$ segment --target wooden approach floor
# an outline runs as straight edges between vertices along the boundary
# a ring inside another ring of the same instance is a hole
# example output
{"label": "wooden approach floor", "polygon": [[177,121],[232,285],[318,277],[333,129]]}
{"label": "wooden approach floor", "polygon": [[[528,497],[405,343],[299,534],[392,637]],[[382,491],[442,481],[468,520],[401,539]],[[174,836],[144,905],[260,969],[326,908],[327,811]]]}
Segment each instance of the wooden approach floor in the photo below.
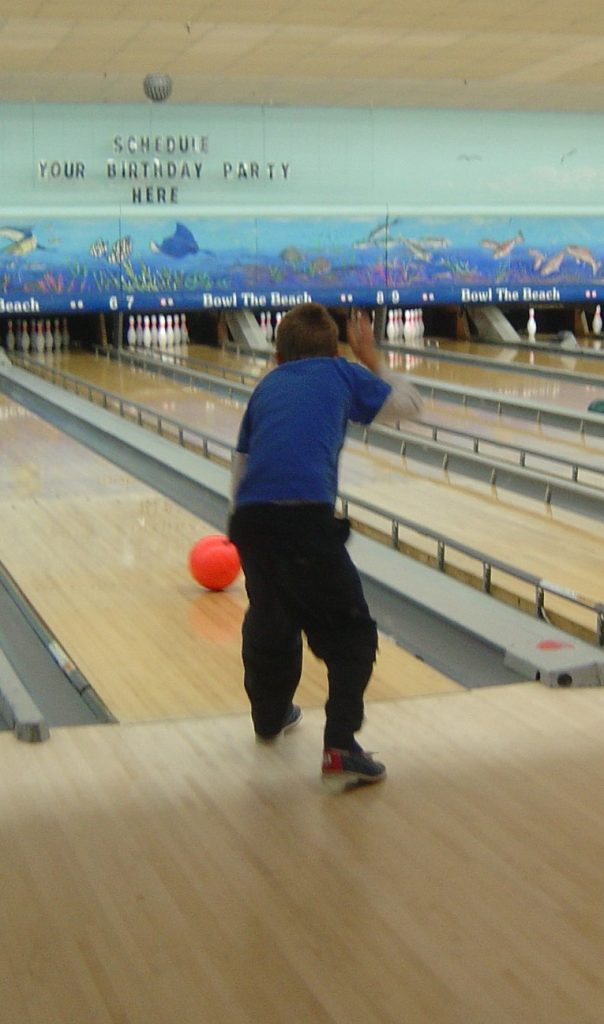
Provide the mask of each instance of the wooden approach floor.
{"label": "wooden approach floor", "polygon": [[[243,689],[240,650],[241,620],[247,604],[242,576],[224,593],[209,593],[198,586],[188,573],[187,555],[196,539],[219,531],[13,403],[0,397],[2,440],[0,458],[0,558],[75,663],[118,720],[136,721],[241,711],[248,707]],[[459,686],[382,636],[379,659],[367,699],[385,699],[420,693],[450,692]],[[308,705],[322,706],[326,696],[325,666],[306,652],[299,698]]]}
{"label": "wooden approach floor", "polygon": [[324,792],[317,775],[322,713],[311,709],[299,729],[269,749],[252,743],[246,714],[191,720],[55,730],[49,742],[32,748],[0,735],[2,765],[0,855],[3,882],[0,906],[0,1024],[410,1024],[600,1024],[604,1017],[604,903],[602,786],[604,777],[604,691],[553,691],[535,683],[371,704],[369,727],[391,774],[380,786],[337,796]]}

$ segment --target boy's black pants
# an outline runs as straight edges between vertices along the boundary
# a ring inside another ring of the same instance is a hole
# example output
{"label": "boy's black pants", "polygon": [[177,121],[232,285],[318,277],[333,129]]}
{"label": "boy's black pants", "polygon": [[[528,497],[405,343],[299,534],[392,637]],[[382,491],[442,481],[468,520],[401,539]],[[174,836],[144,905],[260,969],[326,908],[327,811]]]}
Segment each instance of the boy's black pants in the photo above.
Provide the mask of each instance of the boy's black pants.
{"label": "boy's black pants", "polygon": [[229,537],[239,550],[250,604],[241,630],[245,688],[250,700],[255,731],[268,737],[279,732],[299,682],[302,668],[302,630],[306,635],[310,648],[327,666],[329,693],[326,705],[325,746],[350,749],[363,720],[363,695],[371,675],[377,649],[377,629],[366,604],[359,575],[345,547],[349,532],[349,521],[335,518],[331,506],[316,504],[289,505],[261,504],[238,508],[230,520]]}

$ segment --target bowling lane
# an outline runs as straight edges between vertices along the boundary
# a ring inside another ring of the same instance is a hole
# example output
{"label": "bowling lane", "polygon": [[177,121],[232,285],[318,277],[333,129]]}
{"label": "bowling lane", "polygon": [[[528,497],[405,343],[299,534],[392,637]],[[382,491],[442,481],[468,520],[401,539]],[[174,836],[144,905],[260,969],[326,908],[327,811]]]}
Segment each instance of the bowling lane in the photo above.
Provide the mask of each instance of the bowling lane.
{"label": "bowling lane", "polygon": [[190,344],[187,348],[187,358],[192,365],[197,361],[208,363],[215,363],[221,366],[232,368],[258,378],[264,374],[269,366],[274,365],[274,361],[261,356],[256,357],[250,354],[238,353],[234,350],[199,344]]}
{"label": "bowling lane", "polygon": [[[126,394],[132,399],[204,428],[234,444],[242,407],[236,400],[220,399],[214,394],[184,385],[174,384],[164,377],[105,359],[94,360],[89,355],[78,353],[60,356],[56,362],[66,371],[110,390]],[[496,413],[430,399],[426,405],[426,419],[441,426],[468,432],[480,437],[520,447],[529,447],[545,454],[558,455],[596,469],[604,469],[604,438],[589,439],[577,431],[571,432],[553,426],[537,424],[534,419],[528,422],[512,417],[498,417]],[[602,478],[595,473],[592,479],[587,470],[581,473],[582,483],[602,487]],[[404,429],[421,437],[429,436],[429,431],[410,421]],[[550,463],[533,458],[530,463],[532,468],[546,472],[553,471]],[[517,462],[517,457],[493,448],[492,457]],[[245,370],[245,359],[240,366],[232,359],[230,365],[234,369]],[[453,441],[470,451],[471,442]],[[560,474],[570,478],[570,470],[559,469]]]}
{"label": "bowling lane", "polygon": [[[604,385],[604,358],[589,358],[590,351],[599,352],[601,344],[600,339],[594,339],[593,345],[586,345],[584,339],[576,339],[576,347],[565,347],[555,339],[542,339],[527,347],[526,341],[521,347],[515,347],[512,342],[505,345],[485,344],[480,342],[460,341],[448,339],[427,340],[428,346],[433,344],[441,351],[474,356],[495,362],[516,364],[522,366],[561,370],[574,369],[578,372],[589,374],[601,379]],[[558,351],[550,351],[553,346]]]}
{"label": "bowling lane", "polygon": [[[604,482],[602,475],[604,468],[604,438],[557,426],[550,423],[538,423],[534,417],[529,420],[503,413],[499,414],[493,409],[443,402],[430,398],[426,403],[426,419],[439,427],[468,434],[469,438],[465,439],[443,433],[439,439],[458,445],[468,451],[472,450],[472,437],[482,439],[480,450],[482,454],[518,465],[518,452],[502,450],[495,445],[489,446],[489,441],[545,455],[574,461],[584,467],[592,467],[596,472],[592,475],[587,468],[580,473],[580,481],[587,485],[601,488]],[[535,454],[527,460],[527,467],[549,474],[553,472],[570,480],[570,469],[557,466]],[[405,430],[425,437],[429,431],[411,423],[405,425]]]}
{"label": "bowling lane", "polygon": [[[546,424],[538,424],[534,419],[524,420],[454,403],[430,399],[426,402],[426,417],[429,421],[488,439],[522,447],[530,447],[545,454],[559,455],[589,465],[600,466],[604,453],[604,439],[591,437]],[[158,379],[160,390],[160,405],[154,406],[166,413],[174,412],[173,402],[178,400],[180,409],[186,410],[190,422],[198,423],[200,390],[180,386],[172,390],[169,381],[142,370],[138,370],[104,359],[92,360],[88,354],[70,353],[52,358],[53,364],[102,387],[118,391],[127,384],[128,397],[145,404],[154,405],[158,398]],[[240,405],[235,401],[217,401],[215,395],[204,393],[205,408],[204,421],[210,430],[212,425],[227,431],[227,435],[233,442],[236,436],[236,429],[223,411],[225,407],[239,409]],[[258,375],[266,371],[266,362],[243,357],[239,363],[231,353],[228,363],[229,367],[247,373],[250,363],[255,363]],[[212,361],[221,366],[220,350],[204,346],[189,346],[196,349],[198,359],[206,363]],[[405,429],[426,437],[426,431],[410,422],[405,425]],[[183,393],[191,396],[191,402],[183,406]],[[551,469],[547,464],[530,463],[536,468]],[[493,451],[496,458],[507,458],[503,453]]]}
{"label": "bowling lane", "polygon": [[[348,441],[342,459],[341,488],[348,493],[441,531],[456,540],[591,598],[601,600],[604,575],[604,527],[598,522],[472,480]],[[228,443],[234,444],[242,412],[241,405],[213,394],[183,386],[169,380],[91,356],[69,356],[69,371],[169,413],[186,422],[209,429]],[[592,625],[593,616],[576,611],[579,621]],[[459,559],[460,567],[467,565],[463,559]]]}
{"label": "bowling lane", "polygon": [[519,366],[518,371],[498,369],[495,359],[492,366],[478,366],[466,363],[422,357],[420,348],[417,353],[387,352],[387,361],[390,367],[424,379],[453,385],[461,388],[467,386],[497,392],[506,397],[519,397],[538,404],[562,406],[573,410],[586,411],[589,404],[595,399],[604,399],[604,376],[589,385],[572,380],[571,372],[577,361],[571,356],[562,356],[570,376],[566,379],[541,377],[530,373],[530,362],[524,370]]}
{"label": "bowling lane", "polygon": [[[91,684],[120,721],[202,716],[247,710],[240,659],[240,625],[246,602],[242,576],[226,591],[217,595],[203,590],[189,576],[186,557],[195,539],[217,530],[1,395],[2,445],[0,452],[0,558]],[[386,700],[418,693],[451,692],[459,687],[384,638],[369,699]],[[306,657],[300,699],[307,706],[321,706],[325,698],[325,669],[315,658]]]}
{"label": "bowling lane", "polygon": [[[427,344],[433,344],[444,351],[474,356],[492,362],[492,366],[478,367],[466,363],[456,364],[444,360],[422,357],[422,347],[418,346],[417,353],[385,352],[386,358],[391,367],[416,375],[455,384],[474,386],[547,404],[561,405],[584,411],[594,398],[604,398],[604,359],[587,359],[583,350],[580,359],[570,351],[560,350],[558,354],[541,351],[537,343],[532,349],[485,345],[474,342],[455,341],[448,339],[429,339]],[[189,345],[187,354],[192,366],[195,361],[215,362],[260,378],[268,365],[265,359],[236,354],[231,351],[203,345]],[[549,380],[532,373],[533,368],[555,369],[564,372],[569,377]],[[572,372],[593,375],[593,385],[586,385],[584,381],[573,381]],[[517,372],[501,369],[502,364],[517,367]]]}
{"label": "bowling lane", "polygon": [[[471,433],[482,438],[522,448],[529,447],[546,455],[560,456],[601,469],[604,454],[604,438],[586,436],[577,431],[571,431],[548,424],[537,423],[534,417],[526,420],[493,412],[434,399],[427,402],[427,418],[438,425]],[[221,357],[221,350],[197,345],[189,347],[189,354],[194,353],[189,365],[215,363],[247,373],[253,372],[258,378],[266,369],[266,361],[242,356],[239,360],[231,353],[225,353],[224,363]],[[547,388],[547,399],[543,403],[583,409],[598,391],[592,392],[583,385],[576,385],[569,390],[565,382],[558,382]],[[539,380],[527,370],[521,371],[523,396],[538,402],[542,395],[531,391],[540,392]],[[405,362],[400,360],[400,354],[388,353],[392,368],[405,371]],[[552,463],[531,459],[531,467],[546,472],[552,472]],[[493,447],[493,457],[517,462],[517,456],[506,455]],[[599,486],[602,480],[582,473],[581,478],[584,483]],[[426,437],[426,430],[417,429],[412,422],[405,425],[405,429]],[[481,346],[463,342],[456,343],[471,349],[481,352]],[[499,393],[506,393],[506,380],[500,380]],[[567,390],[571,394],[572,403],[567,402]],[[350,357],[350,351],[345,348],[346,355]],[[601,393],[604,397],[604,380]],[[465,447],[472,448],[469,441]]]}

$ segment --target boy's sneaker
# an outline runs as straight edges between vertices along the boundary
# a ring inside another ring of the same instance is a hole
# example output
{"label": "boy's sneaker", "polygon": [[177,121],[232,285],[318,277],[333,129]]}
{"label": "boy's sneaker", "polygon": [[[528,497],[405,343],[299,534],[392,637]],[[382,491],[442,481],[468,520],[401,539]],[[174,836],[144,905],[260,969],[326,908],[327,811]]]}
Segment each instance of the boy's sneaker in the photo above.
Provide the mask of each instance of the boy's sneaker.
{"label": "boy's sneaker", "polygon": [[256,732],[256,740],[261,743],[272,743],[280,736],[288,732],[294,728],[299,724],[303,717],[302,710],[297,704],[292,704],[287,713],[283,724],[280,730],[276,733],[270,735],[266,735]]}
{"label": "boy's sneaker", "polygon": [[359,747],[353,750],[343,750],[331,748],[326,748],[323,753],[322,774],[322,781],[331,789],[339,791],[353,785],[361,785],[379,782],[386,777],[386,770],[385,765],[373,759],[372,755]]}

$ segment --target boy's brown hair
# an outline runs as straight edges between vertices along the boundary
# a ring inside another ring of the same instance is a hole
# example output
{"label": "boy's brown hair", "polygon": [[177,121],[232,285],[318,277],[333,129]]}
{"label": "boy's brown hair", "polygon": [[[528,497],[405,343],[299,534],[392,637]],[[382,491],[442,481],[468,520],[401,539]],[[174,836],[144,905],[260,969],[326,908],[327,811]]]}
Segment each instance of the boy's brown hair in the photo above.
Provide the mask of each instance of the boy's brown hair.
{"label": "boy's brown hair", "polygon": [[338,352],[338,326],[325,307],[318,303],[311,302],[298,305],[284,315],[277,330],[276,349],[277,362],[281,363],[313,357],[329,357],[336,356]]}

